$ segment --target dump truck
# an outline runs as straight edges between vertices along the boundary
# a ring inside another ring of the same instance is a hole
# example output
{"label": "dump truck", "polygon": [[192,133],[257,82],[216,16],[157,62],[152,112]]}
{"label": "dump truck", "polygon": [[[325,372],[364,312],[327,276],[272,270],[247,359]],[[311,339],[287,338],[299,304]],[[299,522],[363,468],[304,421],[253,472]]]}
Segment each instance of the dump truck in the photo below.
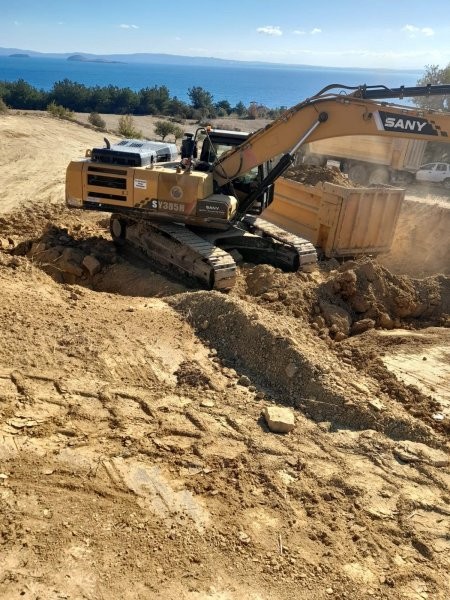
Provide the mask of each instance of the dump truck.
{"label": "dump truck", "polygon": [[301,157],[304,164],[324,166],[330,164],[337,167],[353,181],[361,185],[374,184],[406,185],[414,180],[415,173],[422,164],[427,142],[415,139],[382,138],[378,137],[360,135],[362,136],[349,136],[313,142],[304,146]]}

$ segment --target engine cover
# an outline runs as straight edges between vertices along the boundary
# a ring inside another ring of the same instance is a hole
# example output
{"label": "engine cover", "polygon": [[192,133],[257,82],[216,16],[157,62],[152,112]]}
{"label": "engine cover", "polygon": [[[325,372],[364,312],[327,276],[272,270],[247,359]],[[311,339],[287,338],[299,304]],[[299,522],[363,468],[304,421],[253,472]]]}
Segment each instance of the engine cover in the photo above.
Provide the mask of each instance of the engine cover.
{"label": "engine cover", "polygon": [[177,159],[178,155],[178,151],[175,144],[163,142],[127,139],[103,148],[93,148],[91,152],[90,157],[93,162],[127,166],[147,166],[155,163],[173,161]]}

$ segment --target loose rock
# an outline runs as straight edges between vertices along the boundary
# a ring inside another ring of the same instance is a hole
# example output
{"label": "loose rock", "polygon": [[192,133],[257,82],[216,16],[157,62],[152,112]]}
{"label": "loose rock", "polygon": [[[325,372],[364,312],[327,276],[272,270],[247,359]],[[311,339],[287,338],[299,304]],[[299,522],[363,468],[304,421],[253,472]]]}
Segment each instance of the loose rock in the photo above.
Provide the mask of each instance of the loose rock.
{"label": "loose rock", "polygon": [[85,256],[82,262],[82,266],[84,266],[87,270],[91,276],[92,276],[100,272],[101,268],[101,264],[95,257],[91,255],[86,255],[88,256]]}
{"label": "loose rock", "polygon": [[243,375],[238,379],[238,383],[241,385],[245,387],[249,387],[251,385],[251,381],[250,380],[247,376]]}
{"label": "loose rock", "polygon": [[287,408],[271,406],[264,408],[263,415],[270,430],[277,433],[287,433],[293,430],[295,423],[295,417],[293,411]]}

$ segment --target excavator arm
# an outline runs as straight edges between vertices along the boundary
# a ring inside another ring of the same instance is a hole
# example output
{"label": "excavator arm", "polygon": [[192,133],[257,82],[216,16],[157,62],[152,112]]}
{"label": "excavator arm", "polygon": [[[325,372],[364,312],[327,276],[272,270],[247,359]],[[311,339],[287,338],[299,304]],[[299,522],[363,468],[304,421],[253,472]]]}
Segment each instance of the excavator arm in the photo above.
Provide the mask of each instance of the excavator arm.
{"label": "excavator arm", "polygon": [[[420,96],[450,94],[450,86],[427,86],[416,88],[398,88],[394,90],[379,86],[374,89],[364,86],[357,88],[349,95],[326,93],[334,86],[329,86],[317,95],[291,108],[275,121],[251,135],[243,144],[221,156],[214,167],[214,180],[221,186],[257,166],[280,154],[284,155],[283,162],[287,169],[295,152],[303,143],[341,136],[366,135],[419,139],[425,141],[435,141],[450,142],[450,113],[417,109],[369,99],[377,95],[400,98],[415,95]],[[282,165],[271,179],[273,180],[282,174]]]}

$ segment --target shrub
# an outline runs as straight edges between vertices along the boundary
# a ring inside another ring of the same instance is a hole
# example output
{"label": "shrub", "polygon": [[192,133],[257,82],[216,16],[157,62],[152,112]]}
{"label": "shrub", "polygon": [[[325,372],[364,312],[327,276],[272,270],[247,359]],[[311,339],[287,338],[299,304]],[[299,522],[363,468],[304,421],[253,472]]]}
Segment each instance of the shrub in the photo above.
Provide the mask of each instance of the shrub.
{"label": "shrub", "polygon": [[119,134],[125,137],[130,138],[139,139],[143,137],[142,132],[135,129],[133,117],[129,114],[120,117],[119,122],[118,130]]}
{"label": "shrub", "polygon": [[8,108],[6,104],[3,99],[3,98],[0,97],[0,114],[5,114],[8,112]]}
{"label": "shrub", "polygon": [[91,112],[88,118],[88,122],[95,127],[99,128],[103,130],[106,128],[106,123],[103,118],[102,118],[98,112]]}
{"label": "shrub", "polygon": [[73,120],[74,116],[74,112],[62,106],[57,105],[54,101],[47,106],[47,111],[53,116],[57,118],[69,120]]}
{"label": "shrub", "polygon": [[185,118],[179,115],[175,115],[170,117],[167,119],[171,122],[176,123],[183,125],[185,124],[186,120]]}

